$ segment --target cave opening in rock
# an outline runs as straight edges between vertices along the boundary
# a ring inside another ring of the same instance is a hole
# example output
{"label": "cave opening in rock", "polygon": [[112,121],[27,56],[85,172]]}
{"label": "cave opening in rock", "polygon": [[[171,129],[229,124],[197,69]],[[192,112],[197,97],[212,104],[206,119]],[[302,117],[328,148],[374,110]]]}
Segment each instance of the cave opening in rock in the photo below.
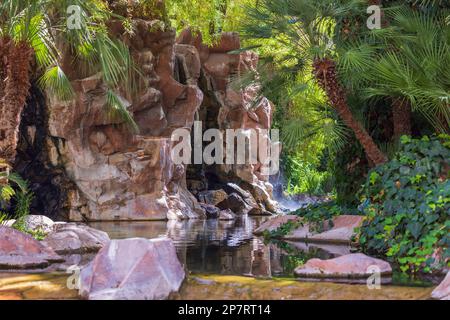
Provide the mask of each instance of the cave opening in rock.
{"label": "cave opening in rock", "polygon": [[63,218],[64,206],[67,197],[64,186],[71,182],[66,176],[63,168],[56,167],[51,164],[50,157],[48,150],[48,145],[55,138],[50,137],[48,130],[48,118],[46,104],[46,99],[36,83],[32,83],[25,107],[22,114],[19,132],[19,140],[17,148],[17,153],[14,165],[13,170],[26,179],[33,194],[33,200],[30,208],[31,214],[45,215],[53,219],[59,219]]}
{"label": "cave opening in rock", "polygon": [[[202,134],[209,129],[220,129],[218,121],[219,113],[221,106],[220,102],[214,92],[211,81],[202,70],[199,81],[199,86],[204,95],[203,101],[198,111],[197,110],[195,121],[201,121],[202,125]],[[218,175],[217,164],[207,165],[203,163],[201,164],[191,164],[187,166],[186,179],[188,190],[195,195],[202,191],[210,190],[220,188],[221,184],[221,180]],[[194,135],[191,133],[191,144],[194,145]],[[203,149],[209,142],[203,142]],[[194,132],[194,127],[192,127],[191,132]],[[194,155],[192,153],[192,159],[194,159]]]}

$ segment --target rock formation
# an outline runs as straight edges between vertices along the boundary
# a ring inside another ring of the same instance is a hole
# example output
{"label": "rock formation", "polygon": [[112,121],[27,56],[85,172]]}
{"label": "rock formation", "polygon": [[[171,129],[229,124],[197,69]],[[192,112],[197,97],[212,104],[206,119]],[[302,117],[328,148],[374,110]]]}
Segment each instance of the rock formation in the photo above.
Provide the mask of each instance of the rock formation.
{"label": "rock formation", "polygon": [[[255,53],[248,51],[233,53],[241,47],[238,33],[223,33],[218,43],[210,47],[203,45],[201,35],[193,35],[191,31],[187,29],[181,33],[177,40],[177,52],[182,62],[186,63],[187,59],[182,57],[187,48],[193,46],[198,51],[201,65],[199,86],[205,95],[204,99],[197,115],[197,119],[203,122],[203,131],[212,128],[220,129],[225,137],[226,129],[253,129],[260,133],[271,128],[274,105],[265,98],[258,98],[258,85],[254,84],[238,90],[232,82],[233,78],[241,76],[249,71],[256,72],[258,57]],[[188,177],[187,184],[194,194],[210,189],[223,189],[229,194],[235,192],[236,186],[248,195],[241,195],[249,205],[247,212],[254,208],[258,208],[258,213],[277,212],[277,205],[272,198],[272,186],[268,181],[269,176],[262,174],[261,169],[262,165],[259,161],[257,164],[249,164],[193,165],[188,168]],[[198,74],[197,70],[189,74]],[[191,82],[193,77],[188,77]],[[269,136],[264,136],[269,140]]]}
{"label": "rock formation", "polygon": [[[256,95],[257,87],[251,86],[241,91],[232,90],[230,83],[231,77],[256,67],[257,57],[254,53],[229,54],[230,50],[238,49],[240,45],[238,35],[226,33],[218,44],[209,48],[187,31],[180,36],[177,43],[174,31],[158,24],[157,18],[135,17],[130,20],[134,30],[133,34],[127,33],[121,21],[112,20],[109,24],[111,34],[120,39],[130,48],[132,56],[142,74],[141,84],[135,94],[124,88],[119,88],[120,98],[138,124],[138,132],[131,131],[124,121],[105,112],[107,104],[107,89],[98,74],[83,75],[73,63],[69,73],[76,97],[70,101],[60,101],[49,93],[44,93],[45,107],[44,130],[33,125],[21,125],[21,135],[26,138],[22,145],[25,150],[19,150],[17,170],[30,180],[34,193],[39,195],[42,187],[48,185],[48,193],[57,196],[56,200],[39,197],[40,203],[51,203],[51,218],[57,218],[55,211],[64,211],[66,219],[73,221],[128,220],[147,220],[205,218],[207,214],[194,195],[201,191],[224,189],[228,195],[236,191],[226,183],[231,182],[248,195],[238,195],[246,202],[245,213],[253,209],[253,214],[275,212],[277,208],[271,196],[271,187],[266,177],[260,174],[260,165],[224,165],[200,166],[209,173],[205,181],[193,179],[191,172],[198,173],[196,165],[180,165],[173,162],[171,156],[173,145],[171,135],[175,129],[183,128],[191,130],[195,119],[202,120],[206,128],[231,129],[243,128],[270,129],[273,107],[267,99],[262,99],[254,109],[249,107]],[[39,152],[39,157],[28,154]],[[39,146],[29,148],[39,141]],[[34,170],[30,173],[30,161]],[[69,56],[63,61],[71,61]],[[203,187],[194,186],[203,183]]]}

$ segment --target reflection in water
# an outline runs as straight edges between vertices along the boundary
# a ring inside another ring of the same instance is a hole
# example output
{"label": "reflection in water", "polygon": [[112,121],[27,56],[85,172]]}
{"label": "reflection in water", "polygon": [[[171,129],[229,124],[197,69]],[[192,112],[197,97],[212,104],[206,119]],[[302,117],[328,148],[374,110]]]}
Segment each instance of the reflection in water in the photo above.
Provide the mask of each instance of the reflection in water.
{"label": "reflection in water", "polygon": [[331,258],[339,255],[343,252],[348,252],[349,248],[345,246],[333,250],[305,244],[300,247],[285,242],[265,244],[262,238],[253,235],[253,230],[268,218],[243,216],[234,221],[202,220],[131,222],[100,222],[90,223],[92,227],[105,231],[114,239],[137,237],[153,238],[161,236],[168,236],[174,241],[180,261],[186,265],[191,273],[238,275],[245,275],[262,277],[281,276],[292,276],[293,269],[300,263],[312,257]]}

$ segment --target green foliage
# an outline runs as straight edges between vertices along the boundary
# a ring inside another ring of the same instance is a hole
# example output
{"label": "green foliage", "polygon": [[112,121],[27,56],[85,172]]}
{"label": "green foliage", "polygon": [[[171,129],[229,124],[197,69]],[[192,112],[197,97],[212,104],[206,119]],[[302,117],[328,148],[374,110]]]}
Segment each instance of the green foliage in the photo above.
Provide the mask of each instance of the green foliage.
{"label": "green foliage", "polygon": [[[450,63],[450,27],[445,23],[450,11],[445,9],[434,10],[430,7],[418,10],[407,5],[400,5],[394,4],[384,8],[385,19],[390,23],[379,30],[369,30],[364,27],[354,30],[352,35],[341,34],[337,36],[337,47],[339,67],[341,76],[347,87],[364,99],[377,100],[384,98],[392,99],[397,98],[408,102],[414,111],[421,113],[438,132],[447,132],[450,124],[450,78],[446,68]],[[364,12],[359,11],[359,15]]]}
{"label": "green foliage", "polygon": [[263,236],[267,239],[278,239],[288,234],[297,228],[307,223],[309,225],[310,231],[317,232],[323,232],[326,228],[334,226],[332,219],[337,216],[344,214],[359,214],[356,208],[347,207],[339,205],[334,201],[329,201],[331,202],[318,203],[307,206],[307,207],[298,209],[291,213],[300,217],[302,219],[295,220],[291,220],[277,228],[277,229],[270,232],[265,232]]}
{"label": "green foliage", "polygon": [[244,6],[254,6],[257,0],[167,0],[166,5],[168,16],[173,26],[179,31],[189,27],[195,32],[201,32],[205,44],[213,44],[218,38],[221,32],[228,31],[236,31],[242,19],[245,19],[245,12],[243,9]]}
{"label": "green foliage", "polygon": [[[98,73],[109,90],[118,92],[119,88],[125,88],[128,95],[132,95],[137,87],[137,79],[140,75],[130,56],[129,48],[121,41],[110,37],[107,24],[113,15],[104,1],[96,0],[87,1],[79,0],[4,0],[0,5],[0,37],[10,38],[17,42],[21,41],[26,43],[33,49],[37,66],[37,74],[42,74],[37,83],[61,100],[69,100],[73,98],[74,91],[69,78],[63,71],[62,62],[69,56],[72,60],[72,68],[81,73],[86,77]],[[69,6],[79,6],[81,10],[81,28],[71,28],[67,22]],[[108,105],[116,114],[121,115],[124,122],[134,128],[136,124],[126,107],[121,104]],[[127,20],[115,14],[114,19],[123,19],[125,25]],[[116,112],[119,107],[121,112]]]}
{"label": "green foliage", "polygon": [[286,223],[281,225],[280,226],[280,227],[270,232],[266,230],[263,234],[263,236],[266,240],[271,239],[277,239],[281,238],[302,225],[302,222],[298,220],[291,220]]}
{"label": "green foliage", "polygon": [[[0,187],[0,223],[10,219],[17,219],[13,227],[17,229],[23,231],[24,227],[24,219],[30,214],[30,206],[33,199],[33,193],[29,190],[28,183],[17,174],[15,173],[0,172],[0,178],[7,178],[8,183]],[[15,203],[15,208],[13,213],[8,213],[7,210],[12,199]]]}
{"label": "green foliage", "polygon": [[327,226],[332,226],[333,224],[332,219],[337,216],[344,214],[350,215],[351,214],[358,214],[357,209],[350,207],[343,206],[338,204],[334,201],[319,203],[308,206],[304,208],[301,208],[292,213],[302,217],[303,221],[307,221],[309,223],[311,232],[312,231],[320,232],[324,231]]}
{"label": "green foliage", "polygon": [[311,195],[325,195],[331,193],[333,190],[333,180],[331,174],[325,171],[319,171],[318,164],[315,164],[316,160],[312,161],[308,161],[303,154],[292,155],[288,154],[288,156],[283,159],[283,167],[287,181],[286,184],[286,193],[289,195],[303,194],[305,193]]}
{"label": "green foliage", "polygon": [[[441,134],[439,137],[412,139],[404,135],[401,140],[401,151],[389,162],[372,170],[368,176],[363,192],[363,209],[367,217],[361,228],[359,242],[363,250],[370,253],[386,256],[392,261],[399,264],[402,271],[418,272],[416,271],[429,272],[436,268],[450,257],[449,245],[450,239],[450,136]],[[442,255],[439,261],[433,257],[438,251]]]}

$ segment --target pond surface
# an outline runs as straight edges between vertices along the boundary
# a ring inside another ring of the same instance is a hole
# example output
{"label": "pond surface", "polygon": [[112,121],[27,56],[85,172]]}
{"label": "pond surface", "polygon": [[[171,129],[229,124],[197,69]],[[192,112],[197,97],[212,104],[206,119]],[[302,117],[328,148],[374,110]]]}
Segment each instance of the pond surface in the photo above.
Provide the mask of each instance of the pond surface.
{"label": "pond surface", "polygon": [[[293,279],[293,268],[313,257],[327,259],[352,252],[350,247],[339,245],[316,245],[299,242],[275,242],[265,243],[263,238],[254,236],[252,231],[268,218],[243,216],[234,221],[202,220],[138,222],[101,222],[89,223],[93,227],[105,231],[114,239],[136,237],[153,238],[165,235],[173,240],[180,260],[187,268],[190,275],[175,299],[346,299],[428,299],[433,288],[433,283],[413,282],[407,279],[394,280],[393,285],[383,285],[381,290],[369,290],[365,284],[359,285],[341,284],[322,282],[303,282]],[[0,299],[79,299],[77,291],[68,289],[67,283],[69,275],[60,271],[41,272],[37,274],[0,273]]]}
{"label": "pond surface", "polygon": [[101,222],[89,223],[92,227],[105,231],[114,239],[136,237],[153,238],[161,236],[168,236],[174,241],[179,259],[186,266],[190,273],[199,274],[213,274],[262,277],[292,277],[294,268],[301,262],[313,257],[319,257],[325,259],[334,257],[339,254],[345,254],[350,252],[350,248],[346,246],[315,246],[302,243],[295,243],[279,242],[265,243],[263,238],[254,236],[252,231],[268,218],[244,216],[234,221],[204,220],[128,222]]}

